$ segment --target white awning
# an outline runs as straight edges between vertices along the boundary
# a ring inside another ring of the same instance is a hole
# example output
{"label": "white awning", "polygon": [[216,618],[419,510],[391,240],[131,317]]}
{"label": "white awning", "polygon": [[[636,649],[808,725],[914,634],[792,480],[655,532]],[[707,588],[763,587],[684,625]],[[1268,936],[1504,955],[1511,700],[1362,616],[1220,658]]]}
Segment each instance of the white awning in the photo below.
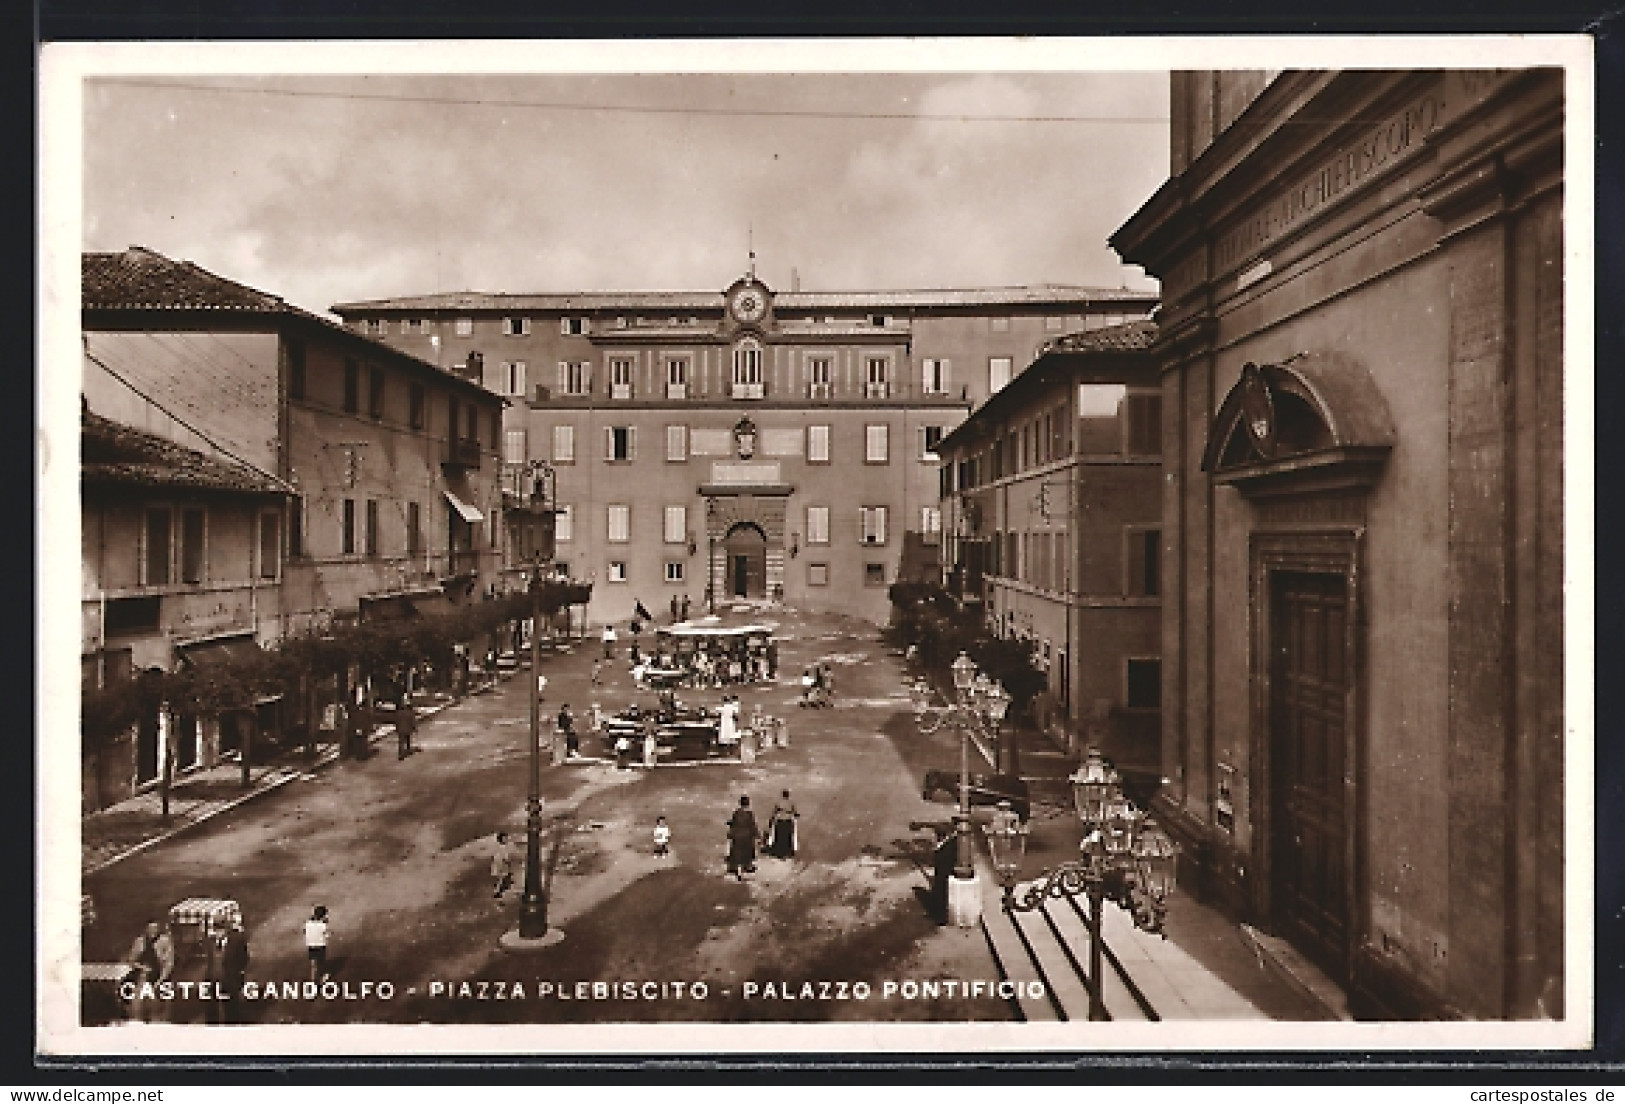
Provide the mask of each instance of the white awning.
{"label": "white awning", "polygon": [[445,497],[462,519],[470,523],[479,523],[485,520],[481,511],[474,506],[464,502],[450,490],[444,490]]}

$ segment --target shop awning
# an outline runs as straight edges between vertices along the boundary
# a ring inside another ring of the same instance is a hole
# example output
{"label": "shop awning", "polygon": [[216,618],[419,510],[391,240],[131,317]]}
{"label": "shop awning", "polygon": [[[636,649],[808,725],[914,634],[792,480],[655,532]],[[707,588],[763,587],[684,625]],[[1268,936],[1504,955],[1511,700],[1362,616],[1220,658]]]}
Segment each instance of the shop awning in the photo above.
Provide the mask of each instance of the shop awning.
{"label": "shop awning", "polygon": [[262,654],[262,650],[251,633],[233,636],[216,638],[175,645],[179,656],[192,668],[208,668],[242,662],[249,662]]}
{"label": "shop awning", "polygon": [[474,506],[465,502],[449,489],[443,492],[447,500],[463,520],[470,523],[479,523],[485,520],[482,512]]}

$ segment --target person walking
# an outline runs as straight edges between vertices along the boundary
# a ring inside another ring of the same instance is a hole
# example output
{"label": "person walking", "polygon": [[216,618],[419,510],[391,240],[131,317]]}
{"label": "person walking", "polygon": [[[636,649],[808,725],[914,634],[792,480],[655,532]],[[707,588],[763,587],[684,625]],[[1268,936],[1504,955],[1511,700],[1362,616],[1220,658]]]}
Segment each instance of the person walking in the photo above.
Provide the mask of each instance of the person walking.
{"label": "person walking", "polygon": [[767,853],[779,859],[789,859],[795,855],[797,848],[796,831],[799,814],[790,798],[790,793],[787,789],[782,792],[781,799],[776,803],[769,819],[766,844]]}
{"label": "person walking", "polygon": [[669,856],[669,847],[671,836],[671,830],[664,816],[658,816],[653,831],[654,856],[664,858]]}
{"label": "person walking", "polygon": [[690,604],[690,600],[688,595],[684,594],[681,599],[680,608],[680,620],[686,622],[689,618]]}
{"label": "person walking", "polygon": [[304,938],[309,966],[309,980],[316,982],[325,981],[328,976],[326,965],[327,953],[330,942],[331,934],[328,908],[323,905],[317,905],[313,910],[312,917],[304,923]]}
{"label": "person walking", "polygon": [[404,759],[413,753],[412,741],[415,734],[416,722],[415,710],[407,697],[403,694],[398,703],[394,720],[397,739],[398,759]]}
{"label": "person walking", "polygon": [[131,1013],[135,1018],[149,1022],[163,1011],[163,1003],[156,993],[157,984],[170,980],[174,971],[175,957],[173,941],[161,923],[155,920],[147,923],[143,932],[133,943],[128,957],[131,964],[136,968],[134,997],[131,1004]]}
{"label": "person walking", "polygon": [[739,881],[743,881],[745,873],[755,873],[756,844],[759,834],[756,821],[752,812],[748,795],[742,795],[738,805],[727,823],[729,846],[727,861],[727,872],[736,876]]}
{"label": "person walking", "polygon": [[493,880],[493,897],[501,899],[513,882],[513,858],[508,835],[505,831],[499,831],[495,837],[492,852],[490,872]]}
{"label": "person walking", "polygon": [[578,755],[580,747],[580,741],[575,729],[575,721],[568,703],[563,703],[557,718],[558,729],[564,738],[567,758],[574,758]]}
{"label": "person walking", "polygon": [[674,624],[679,621],[680,606],[678,596],[673,594],[670,600],[670,609],[671,619]]}

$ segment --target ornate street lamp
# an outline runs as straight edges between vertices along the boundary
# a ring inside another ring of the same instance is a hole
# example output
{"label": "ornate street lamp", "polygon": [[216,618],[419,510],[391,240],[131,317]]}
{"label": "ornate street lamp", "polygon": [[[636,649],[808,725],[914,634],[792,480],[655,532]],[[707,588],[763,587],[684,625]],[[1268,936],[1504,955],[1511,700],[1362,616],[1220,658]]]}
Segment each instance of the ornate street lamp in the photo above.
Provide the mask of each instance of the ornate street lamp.
{"label": "ornate street lamp", "polygon": [[[540,642],[542,618],[543,559],[539,549],[533,557],[530,584],[532,603],[529,685],[529,789],[527,799],[526,853],[523,889],[520,904],[517,938],[505,936],[502,941],[504,946],[517,949],[550,945],[564,938],[561,930],[548,928],[546,893],[542,878],[540,856],[541,813],[540,778]],[[552,510],[556,491],[556,470],[539,460],[526,463],[525,473],[532,481],[533,503],[545,510]]]}
{"label": "ornate street lamp", "polygon": [[1167,898],[1173,889],[1178,847],[1165,832],[1122,793],[1118,773],[1109,767],[1097,749],[1090,748],[1084,764],[1070,777],[1083,834],[1079,859],[1047,870],[1018,892],[1018,881],[1026,838],[1004,826],[988,835],[1003,889],[1003,907],[1008,911],[1034,911],[1050,899],[1086,897],[1089,905],[1087,918],[1090,942],[1090,1020],[1106,1018],[1101,995],[1101,910],[1108,899],[1131,913],[1136,928],[1164,935]]}
{"label": "ornate street lamp", "polygon": [[950,886],[949,912],[960,926],[973,926],[980,918],[980,899],[976,889],[969,789],[969,748],[972,731],[987,731],[995,733],[1009,706],[1009,697],[998,684],[979,673],[975,663],[962,651],[950,666],[955,692],[954,699],[945,707],[931,706],[932,690],[924,678],[916,679],[909,689],[919,730],[928,734],[938,731],[945,722],[952,721],[960,732],[959,802],[954,818],[956,844],[954,873]]}

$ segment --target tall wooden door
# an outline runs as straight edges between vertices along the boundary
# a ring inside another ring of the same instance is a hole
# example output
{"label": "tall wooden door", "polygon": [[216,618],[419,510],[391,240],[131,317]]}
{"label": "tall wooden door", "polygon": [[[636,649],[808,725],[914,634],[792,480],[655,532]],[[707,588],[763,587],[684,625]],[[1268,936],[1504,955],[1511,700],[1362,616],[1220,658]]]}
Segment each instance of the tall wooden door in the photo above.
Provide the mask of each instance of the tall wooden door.
{"label": "tall wooden door", "polygon": [[1271,775],[1271,868],[1272,912],[1279,931],[1302,950],[1339,975],[1346,957],[1350,902],[1347,887],[1348,803],[1345,796],[1348,739],[1346,715],[1350,676],[1347,663],[1348,589],[1343,575],[1278,572],[1271,573],[1270,771]]}
{"label": "tall wooden door", "polygon": [[729,592],[737,597],[759,598],[765,596],[766,564],[766,536],[757,525],[747,523],[734,526],[726,535],[725,544]]}

